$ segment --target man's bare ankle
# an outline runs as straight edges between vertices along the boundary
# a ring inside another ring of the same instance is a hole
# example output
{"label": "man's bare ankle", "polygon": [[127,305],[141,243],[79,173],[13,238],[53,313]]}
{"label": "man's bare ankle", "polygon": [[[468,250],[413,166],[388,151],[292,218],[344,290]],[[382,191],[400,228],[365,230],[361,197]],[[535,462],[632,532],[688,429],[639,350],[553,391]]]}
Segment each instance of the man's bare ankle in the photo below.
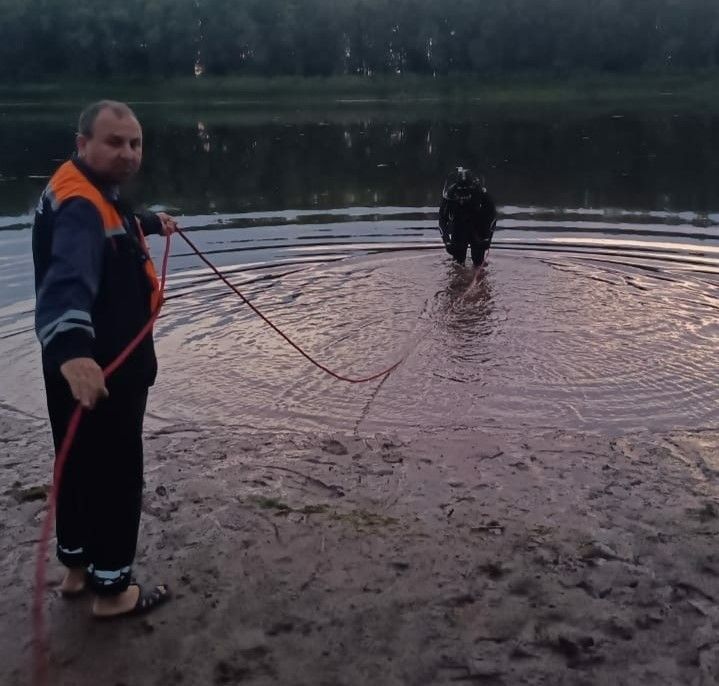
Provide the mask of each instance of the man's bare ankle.
{"label": "man's bare ankle", "polygon": [[125,612],[133,608],[139,595],[139,588],[135,585],[131,585],[124,591],[116,595],[108,596],[96,596],[93,606],[93,613],[97,615],[105,615]]}
{"label": "man's bare ankle", "polygon": [[86,582],[86,570],[83,566],[76,568],[67,568],[64,578],[61,584],[61,591],[66,592],[78,592],[85,588]]}

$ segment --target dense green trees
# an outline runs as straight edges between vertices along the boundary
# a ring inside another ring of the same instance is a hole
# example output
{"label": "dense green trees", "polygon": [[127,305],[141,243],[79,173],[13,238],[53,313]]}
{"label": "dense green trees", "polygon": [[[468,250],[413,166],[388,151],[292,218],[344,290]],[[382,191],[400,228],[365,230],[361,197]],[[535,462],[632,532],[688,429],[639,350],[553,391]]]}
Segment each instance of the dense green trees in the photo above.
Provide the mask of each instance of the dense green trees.
{"label": "dense green trees", "polygon": [[49,80],[58,77],[78,78],[191,76],[198,67],[207,74],[266,75],[316,75],[404,73],[439,75],[457,72],[503,73],[532,70],[555,73],[579,70],[627,73],[641,70],[714,68],[719,61],[719,2],[715,0],[427,0],[124,0],[113,5],[95,0],[0,0],[0,81]]}

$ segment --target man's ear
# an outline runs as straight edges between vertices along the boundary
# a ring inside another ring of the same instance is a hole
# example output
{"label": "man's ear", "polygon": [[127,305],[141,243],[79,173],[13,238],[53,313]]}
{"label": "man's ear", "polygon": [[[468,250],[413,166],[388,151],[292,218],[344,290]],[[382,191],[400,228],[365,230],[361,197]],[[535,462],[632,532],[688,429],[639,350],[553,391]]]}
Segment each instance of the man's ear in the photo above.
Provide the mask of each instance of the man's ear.
{"label": "man's ear", "polygon": [[88,139],[85,135],[78,133],[76,136],[76,146],[79,158],[83,158]]}

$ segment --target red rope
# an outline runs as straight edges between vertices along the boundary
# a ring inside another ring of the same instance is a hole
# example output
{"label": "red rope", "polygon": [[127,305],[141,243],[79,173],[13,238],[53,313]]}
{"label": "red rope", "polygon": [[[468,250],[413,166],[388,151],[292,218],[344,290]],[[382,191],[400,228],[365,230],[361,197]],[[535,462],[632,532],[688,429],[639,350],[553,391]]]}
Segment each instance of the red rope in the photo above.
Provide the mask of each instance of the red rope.
{"label": "red rope", "polygon": [[[34,661],[35,668],[34,679],[35,686],[43,686],[47,683],[48,663],[48,641],[46,631],[43,602],[46,583],[47,552],[58,495],[65,464],[84,413],[79,403],[72,415],[64,438],[55,460],[53,482],[48,498],[47,508],[38,547],[33,605]],[[311,363],[329,375],[339,380],[355,384],[368,382],[389,374],[401,364],[403,358],[384,370],[364,378],[352,378],[341,375],[331,370],[313,358],[272,322],[231,283],[178,228],[177,232],[204,263],[234,292],[249,306],[252,311]],[[171,240],[168,235],[166,242],[162,267],[160,290],[161,298],[160,303],[148,322],[121,353],[102,372],[106,379],[121,366],[152,329],[159,315],[163,303]]]}
{"label": "red rope", "polygon": [[335,379],[354,384],[364,383],[372,381],[389,374],[401,364],[404,358],[402,358],[386,369],[366,377],[358,378],[346,377],[335,372],[316,360],[296,343],[267,317],[240,292],[205,256],[179,228],[177,232],[180,236],[196,254],[214,273],[221,280],[249,306],[251,310],[291,346],[311,363]]}

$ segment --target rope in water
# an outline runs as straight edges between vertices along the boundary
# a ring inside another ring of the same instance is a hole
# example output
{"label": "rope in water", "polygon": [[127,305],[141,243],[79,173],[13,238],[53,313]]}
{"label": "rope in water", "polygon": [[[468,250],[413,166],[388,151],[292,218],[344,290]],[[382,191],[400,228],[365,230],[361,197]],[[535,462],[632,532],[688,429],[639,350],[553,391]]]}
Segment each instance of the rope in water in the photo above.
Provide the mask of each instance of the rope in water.
{"label": "rope in water", "polygon": [[386,369],[368,376],[359,378],[353,378],[342,375],[330,369],[315,359],[278,327],[254,305],[217,269],[185,234],[179,228],[177,232],[193,251],[214,273],[222,281],[249,306],[251,310],[290,345],[310,362],[324,372],[336,379],[349,383],[356,384],[369,382],[388,375],[402,363],[402,358]]}

